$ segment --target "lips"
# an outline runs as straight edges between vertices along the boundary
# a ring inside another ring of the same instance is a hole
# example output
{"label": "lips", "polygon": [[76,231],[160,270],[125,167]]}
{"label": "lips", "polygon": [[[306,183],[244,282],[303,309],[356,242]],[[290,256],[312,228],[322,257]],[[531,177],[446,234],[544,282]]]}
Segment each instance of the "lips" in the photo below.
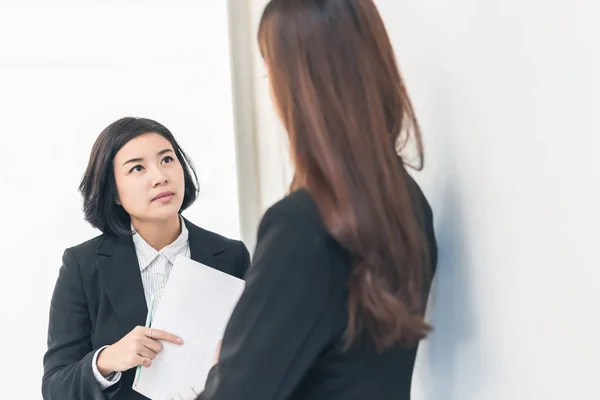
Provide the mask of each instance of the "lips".
{"label": "lips", "polygon": [[152,201],[158,200],[164,198],[170,197],[174,195],[174,193],[169,191],[165,192],[160,193],[153,198]]}

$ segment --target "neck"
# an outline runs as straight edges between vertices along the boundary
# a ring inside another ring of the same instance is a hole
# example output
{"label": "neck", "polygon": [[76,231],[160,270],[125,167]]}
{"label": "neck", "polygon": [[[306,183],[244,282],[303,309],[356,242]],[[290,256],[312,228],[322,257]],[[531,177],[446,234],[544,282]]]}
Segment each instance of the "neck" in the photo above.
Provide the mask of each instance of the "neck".
{"label": "neck", "polygon": [[158,222],[154,221],[144,221],[132,218],[132,224],[137,233],[151,246],[158,251],[162,250],[162,249],[175,241],[181,232],[181,223],[179,215],[176,216],[167,220]]}

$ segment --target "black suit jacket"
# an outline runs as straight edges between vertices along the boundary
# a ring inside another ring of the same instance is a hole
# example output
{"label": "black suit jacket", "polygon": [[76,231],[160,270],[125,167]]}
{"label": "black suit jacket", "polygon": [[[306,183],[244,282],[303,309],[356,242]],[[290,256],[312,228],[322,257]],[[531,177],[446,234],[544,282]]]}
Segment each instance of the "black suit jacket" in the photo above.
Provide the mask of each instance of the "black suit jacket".
{"label": "black suit jacket", "polygon": [[[103,346],[115,343],[137,326],[145,324],[147,309],[138,261],[132,237],[120,238],[101,235],[93,239],[65,251],[62,264],[51,301],[48,335],[48,349],[44,357],[44,372],[42,386],[42,392],[44,400],[136,400],[147,399],[131,389],[136,368],[125,371],[118,383],[103,391],[93,375],[92,360],[94,353]],[[248,249],[242,242],[228,239],[199,227],[184,219],[189,232],[189,243],[192,259],[242,279],[250,264]]]}
{"label": "black suit jacket", "polygon": [[[282,200],[267,211],[261,222],[251,270],[247,273],[245,289],[233,312],[224,334],[219,362],[209,373],[204,392],[199,396],[198,400],[270,400],[291,399],[330,400],[406,400],[410,398],[411,381],[417,348],[404,349],[397,346],[378,354],[368,340],[359,340],[349,351],[343,351],[342,340],[347,325],[348,299],[347,283],[351,272],[350,255],[328,234],[316,205],[307,191],[299,190]],[[423,229],[430,246],[430,259],[434,269],[437,261],[437,251],[431,208],[415,182],[410,179],[417,206],[424,216]]]}

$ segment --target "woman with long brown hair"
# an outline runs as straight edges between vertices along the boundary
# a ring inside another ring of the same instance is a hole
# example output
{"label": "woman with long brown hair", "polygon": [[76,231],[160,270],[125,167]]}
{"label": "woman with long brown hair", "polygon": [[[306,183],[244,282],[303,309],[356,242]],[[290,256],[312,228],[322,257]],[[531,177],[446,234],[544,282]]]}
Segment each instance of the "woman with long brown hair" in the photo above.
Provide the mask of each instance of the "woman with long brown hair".
{"label": "woman with long brown hair", "polygon": [[265,8],[259,28],[258,41],[266,66],[275,107],[288,133],[295,175],[289,194],[266,212],[259,227],[253,265],[246,277],[246,287],[225,331],[220,354],[199,398],[220,400],[319,399],[409,399],[412,374],[418,343],[432,329],[423,319],[437,254],[431,210],[421,190],[408,174],[402,157],[409,144],[415,144],[419,160],[415,168],[422,168],[422,149],[419,129],[383,23],[372,0],[271,0]]}

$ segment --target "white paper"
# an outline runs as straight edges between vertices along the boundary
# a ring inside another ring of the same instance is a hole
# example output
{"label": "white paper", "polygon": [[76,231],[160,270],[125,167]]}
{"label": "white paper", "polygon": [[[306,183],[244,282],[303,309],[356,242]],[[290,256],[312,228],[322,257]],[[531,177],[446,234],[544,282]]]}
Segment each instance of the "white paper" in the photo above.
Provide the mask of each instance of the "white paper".
{"label": "white paper", "polygon": [[152,400],[164,400],[179,399],[182,393],[201,392],[212,364],[213,356],[218,343],[222,338],[226,325],[237,302],[244,288],[245,281],[184,257],[179,257],[175,262],[167,284],[154,316],[151,328],[164,330],[183,338],[183,345],[177,345],[162,341],[163,349],[157,356],[149,368],[143,368],[137,385],[133,389]]}

